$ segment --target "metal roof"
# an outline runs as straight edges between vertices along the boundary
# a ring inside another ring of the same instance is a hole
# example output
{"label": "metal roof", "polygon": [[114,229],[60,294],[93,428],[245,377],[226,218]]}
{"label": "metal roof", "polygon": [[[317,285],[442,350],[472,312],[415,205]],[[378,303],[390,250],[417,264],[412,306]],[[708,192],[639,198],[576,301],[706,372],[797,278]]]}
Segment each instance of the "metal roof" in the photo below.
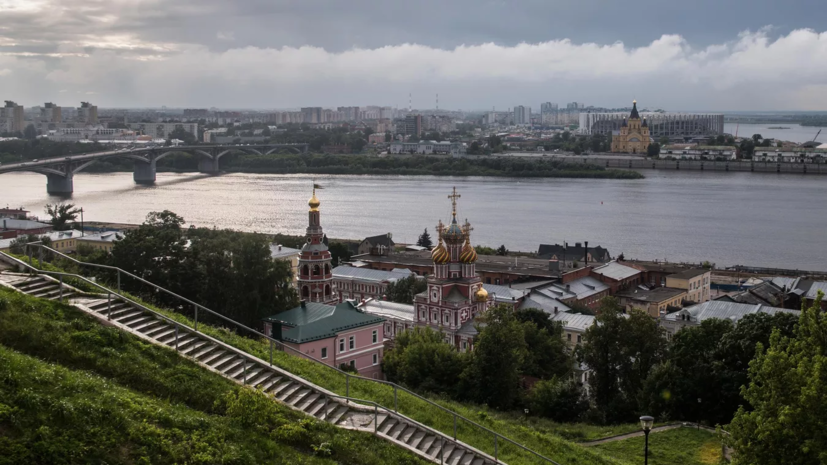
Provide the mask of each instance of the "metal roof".
{"label": "metal roof", "polygon": [[698,276],[705,274],[710,271],[703,269],[690,269],[677,273],[668,276],[669,278],[684,279],[691,279]]}
{"label": "metal roof", "polygon": [[[67,231],[51,231],[47,233],[35,234],[38,238],[46,236],[48,237],[53,241],[57,240],[61,240],[73,238],[80,238],[82,234],[81,231],[73,230],[69,230]],[[19,237],[15,238],[0,239],[0,250],[8,249],[15,240],[19,239]]]}
{"label": "metal roof", "polygon": [[594,295],[609,289],[607,285],[594,278],[588,276],[586,277],[582,277],[565,284],[554,284],[553,287],[563,290],[569,293],[575,294],[578,300]]}
{"label": "metal roof", "polygon": [[605,265],[593,269],[594,272],[615,280],[622,280],[641,274],[641,271],[631,267],[629,267],[613,261]]}
{"label": "metal roof", "polygon": [[675,321],[680,320],[680,315],[687,313],[691,315],[691,320],[699,323],[709,318],[728,319],[734,321],[738,320],[749,314],[764,313],[770,314],[785,313],[798,314],[800,311],[762,305],[755,305],[724,301],[708,301],[708,302],[685,308],[679,311],[668,314],[664,316],[664,320]]}
{"label": "metal roof", "polygon": [[40,229],[49,227],[52,225],[31,220],[27,220],[11,218],[0,218],[0,222],[3,226],[3,229],[18,230]]}
{"label": "metal roof", "polygon": [[352,302],[349,301],[332,306],[319,303],[308,302],[303,305],[264,319],[264,321],[284,324],[292,327],[282,330],[282,339],[287,342],[302,343],[323,339],[336,336],[339,332],[365,326],[381,323],[385,320],[375,315],[367,314],[356,308]]}
{"label": "metal roof", "polygon": [[535,292],[530,294],[520,306],[519,309],[534,308],[538,308],[550,314],[554,313],[555,307],[560,312],[565,312],[571,309],[559,300],[548,296],[538,292]]}
{"label": "metal roof", "polygon": [[666,300],[672,299],[682,294],[686,294],[686,290],[680,289],[661,287],[657,287],[650,290],[646,290],[635,288],[617,294],[618,296],[642,302],[662,302]]}
{"label": "metal roof", "polygon": [[827,282],[814,282],[808,291],[806,295],[806,299],[816,299],[819,290],[820,290],[827,295]]}
{"label": "metal roof", "polygon": [[271,258],[278,259],[288,257],[294,255],[300,254],[301,250],[293,248],[277,245],[279,244],[272,244],[269,246],[271,254]]}
{"label": "metal roof", "polygon": [[376,282],[391,282],[408,277],[414,273],[410,270],[388,271],[365,268],[360,268],[344,265],[333,268],[332,273],[334,278],[350,278]]}
{"label": "metal roof", "polygon": [[596,317],[592,315],[578,314],[560,312],[550,317],[554,321],[558,321],[563,323],[564,328],[579,331],[585,331],[594,324]]}
{"label": "metal roof", "polygon": [[510,301],[514,299],[522,299],[527,293],[527,291],[520,289],[516,289],[506,286],[490,284],[483,284],[483,287],[490,295],[495,293],[497,301]]}
{"label": "metal roof", "polygon": [[414,307],[413,305],[380,300],[370,299],[364,303],[359,305],[360,309],[369,314],[379,316],[385,318],[389,318],[413,322],[414,318]]}
{"label": "metal roof", "polygon": [[78,238],[77,237],[78,241],[84,241],[107,242],[114,242],[120,240],[124,237],[124,233],[112,231],[108,231],[94,234],[87,234]]}

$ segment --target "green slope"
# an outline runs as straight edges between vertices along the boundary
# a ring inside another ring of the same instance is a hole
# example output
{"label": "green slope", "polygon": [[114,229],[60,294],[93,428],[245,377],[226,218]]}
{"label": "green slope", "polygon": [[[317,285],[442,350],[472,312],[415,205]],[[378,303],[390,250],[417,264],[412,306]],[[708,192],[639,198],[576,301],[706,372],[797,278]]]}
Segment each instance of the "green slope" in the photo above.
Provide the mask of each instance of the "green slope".
{"label": "green slope", "polygon": [[254,391],[240,387],[168,350],[148,343],[113,328],[107,328],[80,311],[59,303],[27,297],[0,287],[0,464],[151,463],[255,464],[259,463],[322,464],[347,463],[382,464],[415,464],[423,462],[407,452],[369,434],[344,430],[302,415]]}
{"label": "green slope", "polygon": [[[716,465],[722,463],[721,448],[721,442],[714,433],[704,430],[698,430],[691,428],[679,428],[666,431],[649,434],[649,465]],[[620,458],[631,464],[644,462],[644,437],[641,436],[593,446],[597,450],[609,456]]]}

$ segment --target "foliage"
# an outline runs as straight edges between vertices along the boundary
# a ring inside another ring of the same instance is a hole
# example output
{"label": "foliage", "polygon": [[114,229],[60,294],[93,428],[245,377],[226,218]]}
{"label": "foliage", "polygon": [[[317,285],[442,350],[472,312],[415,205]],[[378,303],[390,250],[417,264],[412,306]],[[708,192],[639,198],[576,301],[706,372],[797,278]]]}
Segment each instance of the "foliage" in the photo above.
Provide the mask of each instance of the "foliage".
{"label": "foliage", "polygon": [[742,388],[742,395],[754,407],[753,412],[740,407],[730,426],[731,442],[736,451],[736,463],[762,465],[787,464],[798,465],[823,464],[827,459],[827,368],[827,314],[820,308],[824,294],[820,291],[813,304],[803,308],[792,337],[783,336],[780,330],[774,330],[767,348],[759,344],[755,358],[749,365],[749,385]]}
{"label": "foliage", "polygon": [[650,157],[658,157],[660,152],[660,144],[656,142],[648,145],[647,150],[647,156]]}
{"label": "foliage", "polygon": [[415,295],[425,291],[427,287],[427,281],[413,274],[405,278],[400,279],[394,282],[390,282],[387,287],[386,294],[387,299],[393,302],[409,304],[412,303]]}
{"label": "foliage", "polygon": [[494,248],[486,246],[480,245],[476,245],[478,246],[474,246],[474,248],[478,255],[496,255],[496,251]]}
{"label": "foliage", "polygon": [[601,420],[607,422],[618,422],[635,416],[637,409],[637,398],[650,371],[665,358],[667,345],[663,332],[656,321],[640,310],[632,310],[627,317],[623,315],[622,309],[616,299],[608,297],[602,300],[596,321],[584,334],[585,342],[580,348],[578,359],[592,369],[590,381],[592,399],[596,407],[596,415]]}
{"label": "foliage", "polygon": [[415,390],[448,395],[455,398],[460,394],[458,390],[457,381],[467,364],[467,358],[464,354],[457,352],[453,345],[447,343],[443,334],[426,327],[415,327],[396,336],[393,349],[386,352],[382,362],[383,371],[389,380],[411,388]]}
{"label": "foliage", "polygon": [[[10,244],[9,251],[14,254],[22,255],[27,253],[26,244],[40,241],[44,246],[50,247],[52,242],[50,237],[45,235],[41,236],[31,234],[27,235],[21,235],[14,239]],[[36,250],[32,248],[32,253],[35,254]]]}
{"label": "foliage", "polygon": [[351,249],[345,244],[340,242],[330,242],[328,247],[331,257],[332,266],[338,266],[344,262],[349,261],[352,255]]}
{"label": "foliage", "polygon": [[20,162],[29,160],[62,157],[78,154],[101,151],[106,150],[104,146],[98,143],[61,142],[57,142],[43,138],[38,138],[33,140],[21,139],[4,141],[0,142],[0,163]]}
{"label": "foliage", "polygon": [[[288,262],[271,259],[268,239],[262,236],[202,228],[183,229],[184,219],[171,212],[151,212],[143,225],[126,233],[124,238],[116,243],[112,251],[111,264],[154,283],[161,283],[171,291],[195,301],[203,302],[223,315],[249,326],[258,327],[262,318],[297,305],[297,296],[291,285],[291,270]],[[153,292],[152,288],[134,280],[124,281],[124,289],[140,293]],[[177,303],[174,299],[163,294],[157,294],[155,298],[162,302]]]}
{"label": "foliage", "polygon": [[28,124],[30,125],[27,125],[23,132],[23,137],[28,140],[33,140],[37,138],[37,131],[33,124]]}
{"label": "foliage", "polygon": [[431,238],[428,232],[427,228],[425,228],[422,234],[418,238],[416,246],[424,247],[428,249],[432,249],[433,245]]}
{"label": "foliage", "polygon": [[589,409],[589,405],[581,387],[574,378],[563,379],[553,378],[548,380],[542,380],[535,384],[528,396],[528,403],[531,413],[543,416],[559,422],[574,422]]}
{"label": "foliage", "polygon": [[60,202],[55,204],[47,204],[45,207],[45,213],[51,218],[50,223],[54,230],[60,231],[69,229],[68,223],[75,220],[80,215],[80,209],[71,203]]}
{"label": "foliage", "polygon": [[183,141],[185,145],[191,145],[197,142],[196,136],[182,127],[177,127],[169,133],[169,140],[177,139]]}
{"label": "foliage", "polygon": [[543,379],[550,379],[556,377],[562,378],[571,374],[573,362],[564,339],[564,331],[562,323],[551,320],[548,314],[541,310],[533,308],[529,308],[515,312],[515,318],[523,324],[523,336],[526,346],[531,349],[525,354],[520,370],[521,374]]}
{"label": "foliage", "polygon": [[[343,430],[305,416],[252,389],[243,388],[165,348],[150,344],[119,330],[102,325],[82,312],[61,304],[0,290],[0,411],[0,463],[191,463],[214,464],[300,463],[313,464],[356,463],[424,463],[411,454],[369,434]],[[314,444],[327,444],[323,453],[311,453]]]}
{"label": "foliage", "polygon": [[504,256],[508,255],[508,251],[505,245],[501,245],[501,246],[497,248],[496,253],[497,255]]}

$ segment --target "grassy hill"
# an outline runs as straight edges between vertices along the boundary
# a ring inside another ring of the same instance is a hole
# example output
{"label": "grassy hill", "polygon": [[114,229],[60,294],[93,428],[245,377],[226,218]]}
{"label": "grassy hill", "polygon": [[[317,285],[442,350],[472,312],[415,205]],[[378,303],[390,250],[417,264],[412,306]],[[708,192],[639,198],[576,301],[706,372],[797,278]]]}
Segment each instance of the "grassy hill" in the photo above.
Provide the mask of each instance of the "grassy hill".
{"label": "grassy hill", "polygon": [[369,434],[343,430],[295,412],[254,391],[239,386],[171,352],[113,328],[106,327],[80,311],[58,303],[24,296],[0,287],[0,464],[44,463],[55,464],[88,463],[199,463],[246,464],[269,463],[322,464],[347,463],[382,464],[418,464],[425,463],[407,452]]}
{"label": "grassy hill", "polygon": [[[689,428],[679,428],[650,434],[649,441],[649,465],[715,465],[726,462],[722,460],[721,449],[721,442],[714,433],[708,431]],[[635,437],[627,439],[603,444],[593,447],[602,453],[625,460],[631,464],[644,462],[644,437]]]}

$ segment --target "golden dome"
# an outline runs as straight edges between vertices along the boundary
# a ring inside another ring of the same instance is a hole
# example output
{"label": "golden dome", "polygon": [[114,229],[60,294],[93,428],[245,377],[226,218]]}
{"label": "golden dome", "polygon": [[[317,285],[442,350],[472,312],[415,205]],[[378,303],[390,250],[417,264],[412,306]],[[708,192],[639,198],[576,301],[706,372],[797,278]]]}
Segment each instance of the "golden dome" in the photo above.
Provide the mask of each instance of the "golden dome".
{"label": "golden dome", "polygon": [[441,239],[438,244],[432,251],[432,258],[435,264],[444,264],[450,262],[450,256],[448,252],[444,246]]}
{"label": "golden dome", "polygon": [[475,250],[471,245],[469,240],[467,240],[460,254],[460,261],[463,263],[471,263],[475,262],[477,258],[477,254]]}
{"label": "golden dome", "polygon": [[488,300],[488,292],[482,287],[481,287],[476,291],[475,296],[475,300],[478,302],[484,302]]}
{"label": "golden dome", "polygon": [[320,202],[315,193],[315,189],[314,188],[313,193],[313,194],[309,201],[308,200],[308,204],[310,207],[310,211],[318,211],[320,204]]}

